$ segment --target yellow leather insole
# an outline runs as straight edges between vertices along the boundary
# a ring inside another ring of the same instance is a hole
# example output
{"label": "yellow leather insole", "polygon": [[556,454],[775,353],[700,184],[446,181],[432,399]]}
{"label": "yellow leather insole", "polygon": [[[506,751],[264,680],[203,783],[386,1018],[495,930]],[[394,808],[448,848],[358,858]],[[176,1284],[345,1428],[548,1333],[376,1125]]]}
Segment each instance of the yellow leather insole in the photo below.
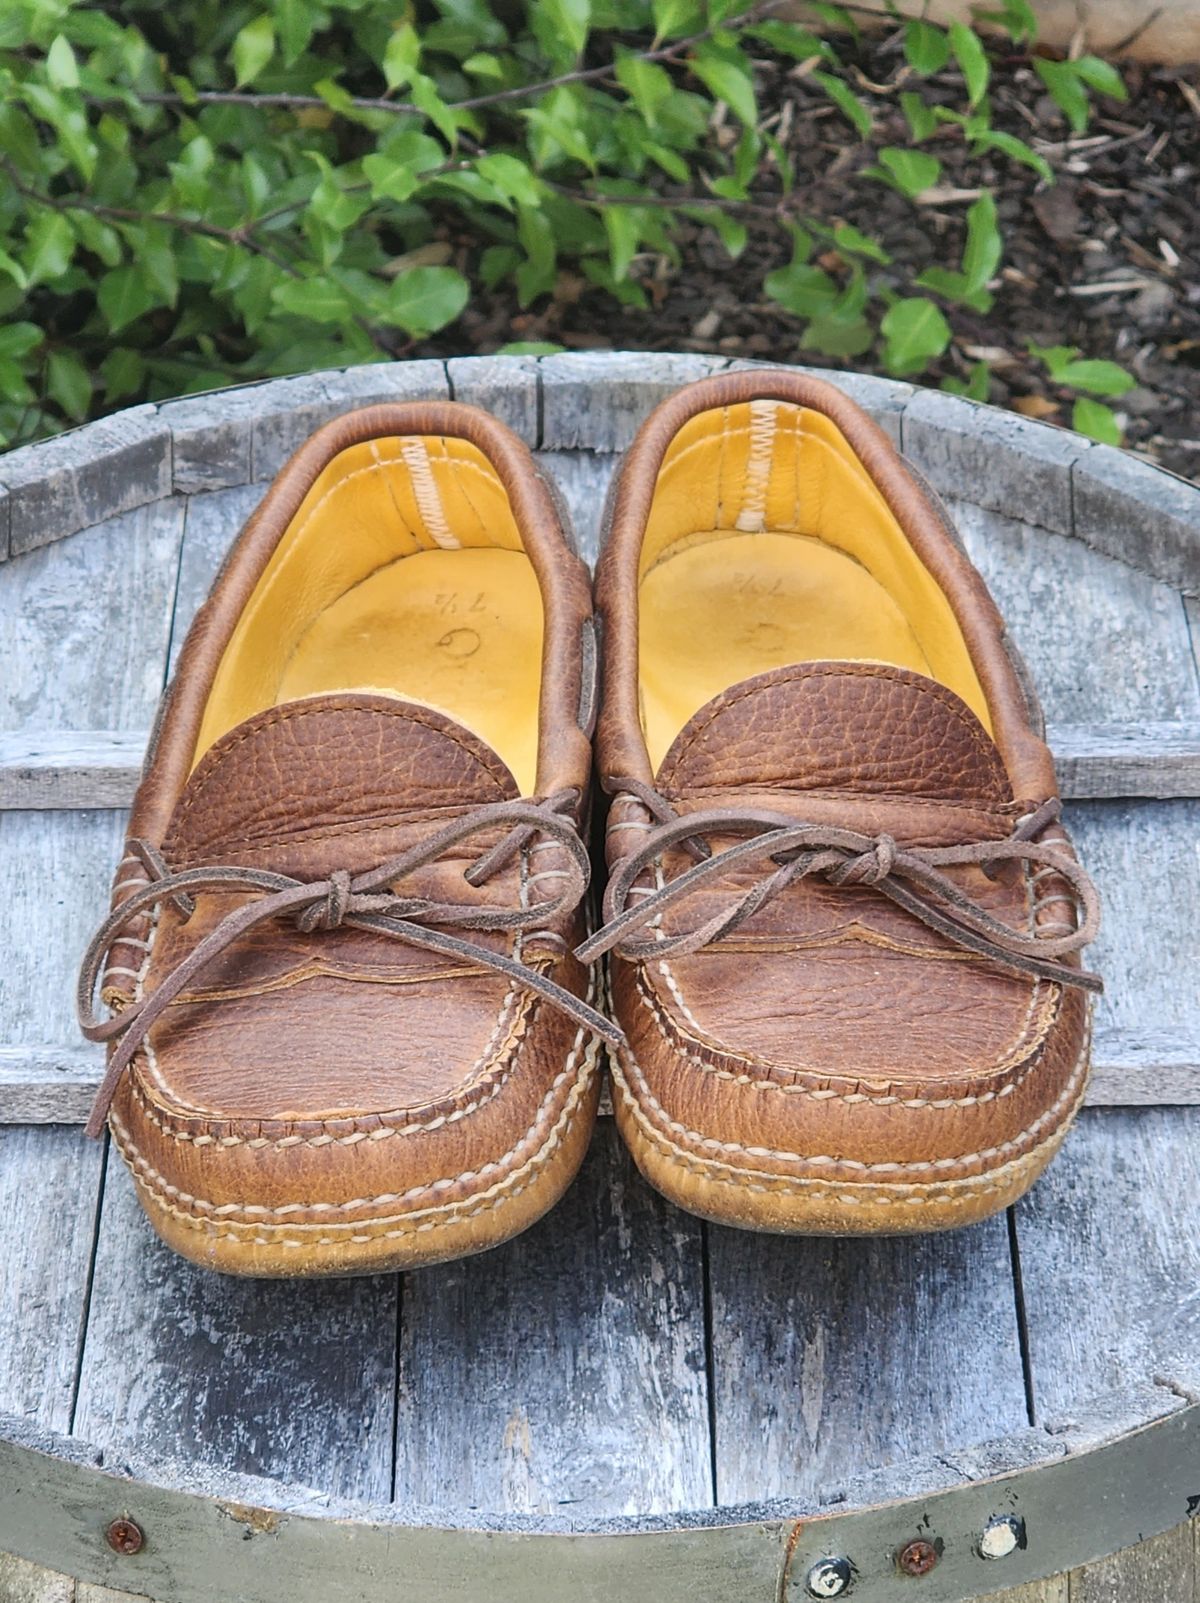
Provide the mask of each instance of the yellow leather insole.
{"label": "yellow leather insole", "polygon": [[277,689],[279,702],[334,691],[390,693],[437,708],[478,735],[507,763],[524,795],[535,790],[543,614],[537,580],[524,552],[479,548],[427,551],[399,559],[373,573],[318,614],[296,646]]}
{"label": "yellow leather insole", "polygon": [[639,562],[639,666],[642,721],[650,760],[656,772],[679,731],[706,703],[740,681],[776,668],[814,660],[878,661],[917,671],[951,688],[990,729],[988,705],[954,609],[854,449],[830,418],[809,408],[765,397],[701,412],[687,420],[666,449],[658,471]]}
{"label": "yellow leather insole", "polygon": [[716,531],[673,549],[643,578],[640,594],[640,636],[642,719],[651,761],[656,771],[676,735],[702,706],[731,686],[763,672],[807,660],[875,659],[929,674],[930,665],[902,611],[874,577],[851,556],[816,539],[788,534]]}
{"label": "yellow leather insole", "polygon": [[543,614],[541,591],[496,466],[471,441],[453,436],[405,435],[371,438],[338,452],[317,475],[266,564],[218,663],[195,748],[195,763],[218,738],[257,712],[287,700],[337,692],[374,691],[433,706],[483,738],[508,766],[523,794],[536,789]]}

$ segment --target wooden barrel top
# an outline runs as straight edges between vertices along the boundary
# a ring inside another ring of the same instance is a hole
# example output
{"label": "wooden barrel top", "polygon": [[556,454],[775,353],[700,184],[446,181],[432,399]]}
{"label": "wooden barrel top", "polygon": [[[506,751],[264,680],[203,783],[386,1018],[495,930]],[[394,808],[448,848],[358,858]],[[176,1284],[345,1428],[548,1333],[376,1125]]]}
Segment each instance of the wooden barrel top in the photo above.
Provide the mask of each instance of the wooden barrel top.
{"label": "wooden barrel top", "polygon": [[[580,1180],[549,1218],[504,1249],[410,1275],[316,1283],[238,1282],[194,1269],[156,1242],[117,1154],[80,1133],[100,1059],[76,1042],[71,1003],[76,959],[102,909],[150,721],[183,636],[232,537],[294,446],[326,418],[376,400],[450,396],[490,407],[523,434],[564,489],[584,551],[594,558],[603,493],[622,449],[651,405],[684,381],[733,364],[717,358],[609,353],[388,364],[302,377],[142,407],[0,458],[0,1341],[0,1600],[106,1603],[125,1593],[176,1603],[424,1600],[801,1603],[825,1560],[847,1559],[856,1603],[911,1597],[942,1603],[1000,1592],[1013,1603],[1190,1603],[1200,1573],[1189,1516],[1200,1506],[1200,522],[1200,490],[1121,452],[953,397],[865,377],[830,374],[869,408],[946,499],[1037,680],[1077,842],[1105,897],[1105,928],[1091,956],[1109,984],[1099,1007],[1090,1104],[1050,1172],[1011,1214],[951,1235],[897,1240],[789,1240],[711,1227],[673,1209],[643,1185],[604,1119]],[[900,1574],[893,1555],[909,1537],[929,1538],[940,1562],[919,1581]],[[1023,1543],[1002,1559],[981,1557],[981,1532],[1008,1519]],[[145,1533],[137,1555],[113,1552],[104,1533],[121,1516]]]}

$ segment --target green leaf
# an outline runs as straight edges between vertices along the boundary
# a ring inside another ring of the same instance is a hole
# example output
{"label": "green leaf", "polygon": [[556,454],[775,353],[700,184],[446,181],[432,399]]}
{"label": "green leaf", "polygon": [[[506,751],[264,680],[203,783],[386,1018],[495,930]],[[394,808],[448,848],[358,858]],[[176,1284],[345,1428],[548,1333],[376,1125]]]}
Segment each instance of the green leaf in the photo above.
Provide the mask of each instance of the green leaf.
{"label": "green leaf", "polygon": [[1084,55],[1075,60],[1073,64],[1076,75],[1091,89],[1120,101],[1128,100],[1128,93],[1120,72],[1110,63],[1093,55]]}
{"label": "green leaf", "polygon": [[796,316],[809,319],[828,313],[836,302],[838,291],[837,283],[821,268],[794,262],[787,267],[768,274],[763,285],[766,294]]}
{"label": "green leaf", "polygon": [[43,339],[42,330],[33,322],[14,322],[0,327],[0,358],[11,360],[20,358],[29,354],[41,344]]}
{"label": "green leaf", "polygon": [[748,31],[755,38],[759,39],[779,54],[803,61],[818,57],[836,58],[831,45],[821,39],[809,29],[795,23],[779,19],[769,19],[751,26]]}
{"label": "green leaf", "polygon": [[389,34],[381,63],[383,74],[389,89],[395,89],[410,82],[417,70],[421,52],[420,37],[410,23],[403,23]]}
{"label": "green leaf", "polygon": [[812,74],[812,78],[821,85],[825,92],[864,140],[870,137],[873,125],[871,114],[867,107],[842,81],[828,72],[819,71]]}
{"label": "green leaf", "polygon": [[319,8],[309,0],[274,0],[274,12],[285,66],[291,67],[306,50],[318,24]]}
{"label": "green leaf", "polygon": [[846,224],[838,224],[833,231],[833,239],[836,246],[843,252],[864,256],[883,265],[890,264],[891,258],[887,251],[875,240],[852,225]]}
{"label": "green leaf", "polygon": [[1045,87],[1076,133],[1083,133],[1088,125],[1090,105],[1086,89],[1072,63],[1051,61],[1036,56],[1033,64]]}
{"label": "green leaf", "polygon": [[1135,387],[1136,381],[1130,373],[1116,363],[1105,360],[1072,360],[1060,366],[1053,376],[1057,382],[1071,388],[1101,395],[1120,396]]}
{"label": "green leaf", "polygon": [[702,8],[695,0],[652,0],[652,13],[655,29],[655,46],[666,40],[697,31],[703,24],[704,16]]}
{"label": "green leaf", "polygon": [[1082,397],[1075,401],[1072,413],[1072,425],[1073,429],[1100,443],[1118,446],[1122,444],[1122,431],[1119,421],[1110,408],[1099,402]]}
{"label": "green leaf", "polygon": [[97,293],[98,303],[110,333],[115,334],[158,304],[158,300],[145,275],[136,264],[128,264],[107,272],[100,281]]}
{"label": "green leaf", "polygon": [[656,63],[649,62],[640,56],[630,53],[619,56],[616,63],[616,77],[648,125],[655,126],[658,119],[658,111],[674,92],[674,86],[669,74]]}
{"label": "green leaf", "polygon": [[577,56],[582,52],[587,41],[591,12],[591,0],[536,0],[556,34],[562,39],[572,55]]}
{"label": "green leaf", "polygon": [[389,319],[413,335],[425,335],[438,331],[460,315],[469,297],[469,286],[465,278],[455,269],[443,266],[415,267],[393,281],[388,297],[387,307]]}
{"label": "green leaf", "polygon": [[641,240],[636,208],[610,204],[603,209],[603,221],[609,244],[611,272],[614,280],[621,280],[627,276],[629,267],[638,249]]}
{"label": "green leaf", "polygon": [[552,355],[561,353],[566,347],[550,342],[542,341],[517,341],[507,343],[499,348],[497,355]]}
{"label": "green leaf", "polygon": [[501,152],[480,157],[475,165],[477,172],[506,196],[517,203],[535,207],[541,204],[543,196],[542,186],[528,165],[514,156]]}
{"label": "green leaf", "polygon": [[990,192],[986,192],[970,206],[967,215],[967,235],[962,264],[963,273],[969,288],[973,293],[984,289],[995,274],[1003,254],[1003,241],[998,228],[996,203]]}
{"label": "green leaf", "polygon": [[875,333],[869,322],[862,316],[843,316],[832,313],[819,315],[811,320],[805,329],[800,342],[802,348],[814,350],[825,355],[839,357],[853,357],[861,355],[874,343]]}
{"label": "green leaf", "polygon": [[959,20],[949,26],[949,39],[951,48],[961,71],[968,90],[969,105],[973,108],[979,105],[987,91],[990,75],[990,65],[983,43],[974,29]]}
{"label": "green leaf", "polygon": [[901,108],[908,124],[913,140],[918,143],[930,137],[937,129],[939,125],[935,113],[918,94],[904,91],[900,96]]}
{"label": "green leaf", "polygon": [[75,233],[68,219],[60,213],[41,208],[35,215],[26,229],[23,267],[28,287],[59,278],[68,270],[75,247]]}
{"label": "green leaf", "polygon": [[884,363],[890,373],[900,376],[921,372],[946,350],[951,338],[951,330],[943,314],[933,301],[923,297],[898,300],[887,312],[881,322],[881,329],[886,341],[883,354]]}
{"label": "green leaf", "polygon": [[1023,140],[1002,130],[985,129],[973,134],[973,150],[994,149],[1031,168],[1048,182],[1054,182],[1054,173],[1049,163]]}
{"label": "green leaf", "polygon": [[63,90],[77,89],[80,84],[79,72],[75,54],[68,40],[61,33],[53,41],[46,55],[46,70],[48,82],[56,89]]}
{"label": "green leaf", "polygon": [[943,166],[939,159],[925,152],[907,150],[897,147],[886,147],[879,152],[879,160],[886,176],[900,192],[912,199],[938,182]]}
{"label": "green leaf", "polygon": [[495,81],[503,79],[504,73],[503,67],[498,57],[484,52],[471,54],[462,64],[464,71],[473,76]]}
{"label": "green leaf", "polygon": [[691,69],[716,98],[725,102],[744,125],[752,128],[757,122],[757,107],[752,77],[744,66],[706,47],[690,61]]}
{"label": "green leaf", "polygon": [[46,392],[71,420],[78,422],[86,417],[91,402],[93,385],[89,372],[78,355],[70,351],[60,350],[51,353],[47,361],[46,378]]}
{"label": "green leaf", "polygon": [[279,310],[313,322],[326,323],[341,323],[353,315],[349,299],[341,285],[324,275],[301,279],[286,278],[277,284],[272,293],[272,301]]}
{"label": "green leaf", "polygon": [[243,87],[252,83],[267,65],[275,51],[275,30],[273,18],[264,14],[242,27],[234,39],[231,55],[237,86]]}
{"label": "green leaf", "polygon": [[907,62],[915,71],[923,76],[928,76],[940,71],[946,66],[950,56],[950,41],[944,29],[923,20],[911,20],[906,24],[904,32],[904,51]]}
{"label": "green leaf", "polygon": [[990,386],[990,370],[986,361],[980,361],[973,365],[968,379],[964,380],[954,375],[948,376],[942,380],[940,388],[944,391],[962,396],[980,402],[986,402],[989,396]]}

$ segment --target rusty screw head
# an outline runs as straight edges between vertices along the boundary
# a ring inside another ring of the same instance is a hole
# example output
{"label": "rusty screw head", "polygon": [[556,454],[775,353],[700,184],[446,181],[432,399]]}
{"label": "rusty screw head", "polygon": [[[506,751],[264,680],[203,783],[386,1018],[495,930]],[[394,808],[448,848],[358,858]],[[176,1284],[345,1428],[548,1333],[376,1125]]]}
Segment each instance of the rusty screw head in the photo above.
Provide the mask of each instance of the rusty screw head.
{"label": "rusty screw head", "polygon": [[897,1565],[904,1574],[917,1577],[926,1575],[934,1568],[938,1561],[938,1554],[934,1545],[924,1539],[912,1539],[897,1554]]}
{"label": "rusty screw head", "polygon": [[113,1520],[108,1526],[105,1534],[108,1545],[117,1553],[127,1556],[136,1555],[142,1548],[145,1540],[143,1531],[135,1522],[127,1518],[120,1517]]}

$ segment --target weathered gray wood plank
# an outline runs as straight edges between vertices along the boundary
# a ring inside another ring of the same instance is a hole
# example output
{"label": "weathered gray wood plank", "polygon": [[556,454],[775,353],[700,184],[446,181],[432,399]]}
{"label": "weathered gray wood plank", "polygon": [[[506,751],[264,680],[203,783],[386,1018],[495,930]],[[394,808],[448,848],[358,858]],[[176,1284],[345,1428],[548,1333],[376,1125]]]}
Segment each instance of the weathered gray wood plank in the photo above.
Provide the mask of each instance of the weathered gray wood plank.
{"label": "weathered gray wood plank", "polygon": [[1053,751],[1061,793],[1069,798],[1153,797],[1164,798],[1200,796],[1200,720],[1185,721],[1134,720],[1124,723],[1084,724],[1050,724],[1047,730],[1047,742]]}
{"label": "weathered gray wood plank", "polygon": [[5,911],[5,953],[0,968],[0,1014],[5,1046],[73,1043],[78,1039],[74,1010],[75,974],[86,943],[107,907],[112,874],[121,852],[125,815],[115,811],[79,811],[70,813],[0,812],[0,905]]}
{"label": "weathered gray wood plank", "polygon": [[[102,1168],[102,1146],[85,1140],[78,1129],[44,1128],[0,1128],[0,1325],[0,1411],[29,1417],[45,1427],[65,1432],[71,1427],[77,1359],[82,1341],[86,1294]],[[0,1599],[5,1596],[0,1570]]]}
{"label": "weathered gray wood plank", "polygon": [[1053,1425],[1096,1394],[1125,1385],[1197,1370],[1200,1359],[1200,1109],[1084,1112],[1056,1161],[1019,1207],[1016,1214],[1037,1417]]}
{"label": "weathered gray wood plank", "polygon": [[1194,1603],[1197,1574],[1193,1545],[1193,1526],[1185,1524],[1073,1572],[1070,1576],[1070,1603]]}
{"label": "weathered gray wood plank", "polygon": [[1100,444],[1079,456],[1071,467],[1073,530],[1079,541],[1141,568],[1194,595],[1200,592],[1200,487],[1130,453]]}
{"label": "weathered gray wood plank", "polygon": [[1119,721],[1195,719],[1200,710],[1200,683],[1188,644],[1186,620],[1179,591],[1071,539],[960,500],[946,503],[973,562],[981,571],[1030,670],[1050,723],[1104,724]]}
{"label": "weathered gray wood plank", "polygon": [[0,733],[0,809],[104,808],[128,806],[137,782],[146,743],[145,731],[62,731],[35,729]]}
{"label": "weathered gray wood plank", "polygon": [[408,1277],[405,1283],[397,1457],[397,1499],[507,1511],[560,1512],[580,1517],[705,1506],[711,1502],[700,1225],[662,1202],[637,1176],[612,1124],[601,1128],[578,1181],[551,1216],[505,1248]]}
{"label": "weathered gray wood plank", "polygon": [[0,1045],[0,1124],[84,1124],[103,1071],[103,1048],[82,1041],[56,1047],[41,1045]]}
{"label": "weathered gray wood plank", "polygon": [[729,367],[728,357],[638,352],[568,352],[540,358],[543,410],[541,444],[547,450],[571,450],[580,448],[603,453],[625,450],[649,411],[683,385]]}
{"label": "weathered gray wood plank", "polygon": [[187,632],[235,538],[263,497],[265,490],[262,484],[246,484],[232,488],[192,495],[187,501],[169,644],[169,672],[173,673]]}
{"label": "weathered gray wood plank", "polygon": [[1200,987],[1193,983],[1200,968],[1200,803],[1192,800],[1144,802],[1118,801],[1075,803],[1067,816],[1082,859],[1097,883],[1104,903],[1100,935],[1089,951],[1088,960],[1105,978],[1106,990],[1097,1007],[1097,1025],[1135,1031],[1181,1029],[1193,1038],[1200,1033]]}
{"label": "weathered gray wood plank", "polygon": [[793,1495],[836,1502],[840,1483],[860,1472],[1016,1431],[1027,1423],[1023,1375],[1007,1233],[1003,1218],[954,1233],[920,1238],[802,1240],[709,1227],[718,1503]]}
{"label": "weathered gray wood plank", "polygon": [[5,490],[10,538],[5,547],[15,557],[168,495],[171,487],[171,438],[152,405],[143,405],[12,451],[4,456],[0,483]]}
{"label": "weathered gray wood plank", "polygon": [[395,1276],[335,1281],[257,1281],[228,1278],[191,1266],[159,1242],[139,1206],[129,1174],[114,1150],[109,1160],[74,1429],[83,1439],[100,1445],[123,1444],[152,1456],[263,1474],[347,1497],[387,1501],[392,1485],[392,1436],[398,1284]]}
{"label": "weathered gray wood plank", "polygon": [[1072,527],[1070,471],[1073,463],[1092,448],[1090,442],[1076,433],[1043,425],[1015,414],[935,390],[918,388],[903,410],[900,439],[904,453],[943,497],[970,498],[990,509],[1052,530],[1067,531]]}
{"label": "weathered gray wood plank", "polygon": [[21,558],[3,570],[3,604],[0,608],[0,728],[148,730],[161,690],[183,517],[183,504],[170,501],[139,509]]}
{"label": "weathered gray wood plank", "polygon": [[532,448],[539,444],[541,409],[537,358],[529,356],[451,358],[446,364],[452,399],[483,408],[509,426]]}
{"label": "weathered gray wood plank", "polygon": [[[1200,722],[1133,722],[1096,725],[1052,724],[1047,735],[1055,754],[1061,792],[1065,798],[1090,799],[1121,797],[1165,798],[1200,795]],[[26,730],[0,734],[0,808],[127,807],[138,782],[146,738],[141,732]],[[181,620],[173,630],[173,658],[186,628]],[[576,493],[583,515],[589,516],[586,500]],[[188,597],[200,587],[188,575]],[[190,566],[186,545],[183,566]]]}
{"label": "weathered gray wood plank", "polygon": [[[0,1603],[78,1603],[76,1583],[71,1577],[47,1570],[11,1555],[0,1554]],[[101,1603],[93,1598],[90,1603]]]}
{"label": "weathered gray wood plank", "polygon": [[1065,1574],[1023,1586],[991,1594],[979,1599],[977,1603],[1069,1603],[1069,1578]]}
{"label": "weathered gray wood plank", "polygon": [[594,566],[599,554],[602,515],[610,483],[619,463],[619,457],[610,453],[598,453],[587,450],[545,450],[536,453],[537,461],[556,482],[566,504],[578,550],[589,564]]}

